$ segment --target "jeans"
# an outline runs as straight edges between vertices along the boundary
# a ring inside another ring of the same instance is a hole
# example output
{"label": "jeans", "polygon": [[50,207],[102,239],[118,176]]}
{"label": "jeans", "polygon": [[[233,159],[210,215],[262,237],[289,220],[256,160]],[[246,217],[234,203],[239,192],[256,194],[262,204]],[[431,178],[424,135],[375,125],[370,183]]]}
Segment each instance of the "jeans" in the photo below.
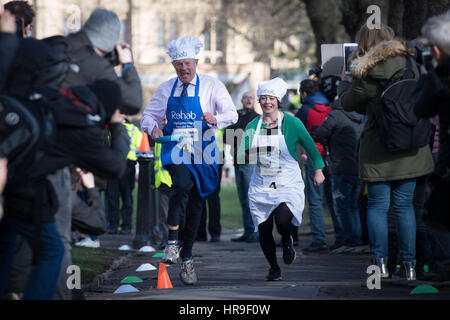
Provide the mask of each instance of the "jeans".
{"label": "jeans", "polygon": [[413,197],[416,181],[415,179],[402,180],[382,182],[367,182],[368,194],[368,200],[367,219],[370,245],[374,258],[388,257],[388,226],[387,215],[391,201],[391,193],[392,195],[392,205],[396,216],[397,230],[399,242],[399,260],[409,262],[415,261],[416,231],[416,224],[413,206]]}
{"label": "jeans", "polygon": [[[117,230],[119,226],[120,214],[122,217],[121,231],[131,231],[132,227],[133,203],[133,191],[135,183],[135,163],[131,161],[127,161],[127,166],[124,173],[120,179],[108,180],[107,187],[105,195],[107,200],[109,226],[111,230]],[[120,198],[122,198],[122,207],[120,210]]]}
{"label": "jeans", "polygon": [[357,200],[360,192],[361,182],[357,176],[351,176],[335,175],[333,178],[333,191],[334,209],[340,220],[343,230],[343,237],[344,235],[343,243],[348,246],[358,246],[362,245],[362,233],[361,222],[358,203]]}
{"label": "jeans", "polygon": [[[309,207],[310,222],[312,237],[312,243],[315,245],[327,245],[325,235],[325,228],[323,204],[323,197],[325,194],[328,209],[332,218],[335,231],[336,242],[341,243],[343,242],[343,234],[340,222],[334,211],[331,193],[331,188],[332,180],[330,176],[325,176],[325,181],[321,186],[317,187],[314,184],[314,169],[311,161],[309,157],[305,165],[305,183],[307,199]],[[327,172],[324,169],[324,174]]]}
{"label": "jeans", "polygon": [[254,233],[254,226],[249,207],[248,191],[249,187],[250,180],[254,170],[255,166],[254,164],[248,164],[244,165],[234,165],[236,183],[238,196],[242,209],[242,217],[244,229],[244,235],[248,236]]}
{"label": "jeans", "polygon": [[[33,265],[25,287],[23,300],[51,300],[54,294],[64,254],[64,247],[59,234],[54,223],[44,223],[41,227],[39,265]],[[22,220],[4,217],[0,223],[0,297],[3,297],[9,276],[9,271],[13,258],[17,234],[21,235],[31,243],[33,239],[34,226],[32,222],[27,222]]]}

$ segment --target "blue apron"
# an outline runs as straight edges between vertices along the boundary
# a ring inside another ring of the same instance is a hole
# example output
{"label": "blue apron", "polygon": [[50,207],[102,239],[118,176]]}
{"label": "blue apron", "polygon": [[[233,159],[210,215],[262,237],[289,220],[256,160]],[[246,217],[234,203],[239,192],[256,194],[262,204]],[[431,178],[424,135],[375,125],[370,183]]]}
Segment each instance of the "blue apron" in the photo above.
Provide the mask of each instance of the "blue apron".
{"label": "blue apron", "polygon": [[[197,74],[197,84],[195,88],[195,97],[184,96],[174,97],[174,93],[178,82],[178,77],[173,86],[170,96],[168,100],[166,113],[167,123],[163,129],[164,135],[171,135],[174,130],[187,129],[196,127],[201,129],[201,136],[199,133],[199,141],[194,141],[192,146],[197,155],[202,154],[205,158],[194,157],[194,153],[189,153],[174,142],[163,143],[161,151],[161,161],[163,166],[171,164],[182,164],[186,165],[194,177],[196,182],[197,188],[201,197],[204,198],[214,192],[217,186],[219,178],[218,173],[218,162],[211,160],[209,156],[207,161],[204,161],[210,152],[214,160],[218,152],[218,148],[213,135],[209,142],[202,139],[204,131],[209,129],[207,123],[201,120],[203,113],[200,103],[199,90],[200,82]],[[174,163],[173,158],[174,153],[184,161]],[[187,157],[191,161],[186,161],[183,157]],[[209,151],[204,152],[207,147]],[[196,126],[193,124],[198,121]]]}

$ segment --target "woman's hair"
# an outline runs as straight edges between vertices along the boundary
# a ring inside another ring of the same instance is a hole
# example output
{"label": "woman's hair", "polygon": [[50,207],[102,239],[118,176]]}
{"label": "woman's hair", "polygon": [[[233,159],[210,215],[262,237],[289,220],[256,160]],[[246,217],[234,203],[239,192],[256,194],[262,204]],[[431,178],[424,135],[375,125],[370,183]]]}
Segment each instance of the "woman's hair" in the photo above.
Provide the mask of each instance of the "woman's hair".
{"label": "woman's hair", "polygon": [[394,40],[395,38],[395,34],[392,28],[384,24],[380,24],[380,28],[369,29],[365,23],[356,34],[356,41],[358,44],[358,49],[356,50],[355,57],[360,57],[369,51],[369,50],[380,42]]}

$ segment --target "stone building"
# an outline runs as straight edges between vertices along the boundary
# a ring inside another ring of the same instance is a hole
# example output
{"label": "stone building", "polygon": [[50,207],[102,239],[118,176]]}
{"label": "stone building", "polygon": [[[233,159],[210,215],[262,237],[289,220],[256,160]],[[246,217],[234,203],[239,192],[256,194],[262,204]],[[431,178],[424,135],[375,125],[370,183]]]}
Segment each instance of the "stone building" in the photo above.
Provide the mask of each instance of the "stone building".
{"label": "stone building", "polygon": [[[241,107],[239,99],[245,90],[256,91],[258,82],[268,79],[284,67],[293,70],[299,67],[299,59],[285,60],[273,57],[270,61],[258,62],[250,42],[245,39],[242,32],[238,33],[222,27],[220,14],[223,1],[201,0],[182,1],[177,0],[41,0],[27,0],[34,5],[37,14],[34,29],[34,36],[38,39],[58,34],[67,34],[78,30],[83,24],[95,8],[101,7],[114,11],[119,17],[122,23],[121,40],[131,44],[137,69],[142,81],[145,107],[159,84],[175,75],[175,72],[166,53],[168,42],[180,36],[191,35],[199,37],[204,45],[199,55],[198,72],[216,76],[226,84],[230,91],[237,107]],[[293,37],[293,46],[300,46],[300,39]],[[284,46],[278,45],[281,51]],[[247,28],[244,23],[241,28]]]}

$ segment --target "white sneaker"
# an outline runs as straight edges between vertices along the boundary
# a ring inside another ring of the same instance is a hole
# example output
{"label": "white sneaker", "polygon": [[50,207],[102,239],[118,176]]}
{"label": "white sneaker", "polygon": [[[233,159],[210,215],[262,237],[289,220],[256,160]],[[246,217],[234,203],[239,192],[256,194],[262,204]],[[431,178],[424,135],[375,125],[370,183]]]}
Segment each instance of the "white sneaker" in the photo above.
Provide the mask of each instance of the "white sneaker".
{"label": "white sneaker", "polygon": [[100,243],[99,240],[93,240],[89,237],[88,237],[76,243],[75,242],[75,246],[81,247],[98,248],[100,247]]}

